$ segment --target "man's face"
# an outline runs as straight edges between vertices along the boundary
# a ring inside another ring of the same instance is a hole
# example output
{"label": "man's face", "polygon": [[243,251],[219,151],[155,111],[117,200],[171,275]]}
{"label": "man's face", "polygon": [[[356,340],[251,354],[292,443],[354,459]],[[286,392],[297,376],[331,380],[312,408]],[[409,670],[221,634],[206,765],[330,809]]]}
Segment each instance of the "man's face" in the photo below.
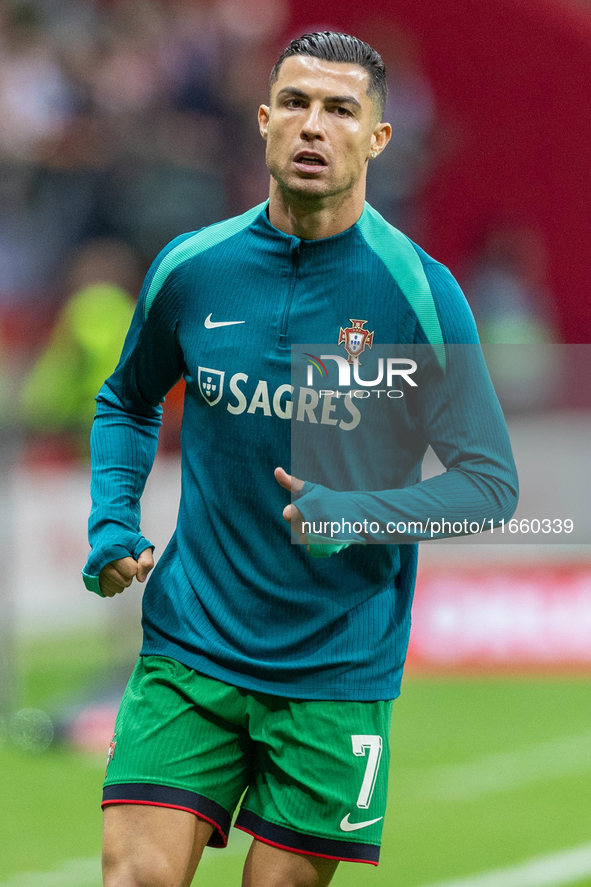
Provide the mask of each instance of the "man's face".
{"label": "man's face", "polygon": [[273,86],[269,105],[259,108],[259,123],[262,135],[267,141],[266,160],[270,173],[282,189],[302,198],[322,199],[348,191],[364,178],[368,158],[372,150],[381,150],[388,141],[390,127],[378,122],[375,104],[368,95],[369,73],[357,64],[330,62],[313,57],[297,55],[287,58],[281,66],[278,79]]}

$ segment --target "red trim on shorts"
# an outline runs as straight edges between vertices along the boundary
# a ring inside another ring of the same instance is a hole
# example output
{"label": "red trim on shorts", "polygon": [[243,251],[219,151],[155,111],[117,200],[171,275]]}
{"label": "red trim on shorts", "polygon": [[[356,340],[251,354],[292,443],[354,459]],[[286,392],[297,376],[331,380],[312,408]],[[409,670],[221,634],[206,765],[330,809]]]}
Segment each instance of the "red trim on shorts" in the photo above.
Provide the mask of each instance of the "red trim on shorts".
{"label": "red trim on shorts", "polygon": [[299,849],[280,844],[270,840],[255,833],[244,826],[235,824],[235,828],[239,829],[249,834],[256,839],[271,846],[275,847],[303,855],[312,856],[342,861],[356,862],[369,864],[377,866],[378,862],[365,859],[355,859],[348,857],[344,857],[336,856]]}
{"label": "red trim on shorts", "polygon": [[117,799],[109,799],[101,803],[101,808],[115,804],[128,804],[153,806],[180,810],[191,813],[199,818],[208,822],[216,829],[222,837],[224,844],[224,848],[227,844],[228,838],[219,825],[215,821],[198,811],[187,807],[159,802],[143,800]]}

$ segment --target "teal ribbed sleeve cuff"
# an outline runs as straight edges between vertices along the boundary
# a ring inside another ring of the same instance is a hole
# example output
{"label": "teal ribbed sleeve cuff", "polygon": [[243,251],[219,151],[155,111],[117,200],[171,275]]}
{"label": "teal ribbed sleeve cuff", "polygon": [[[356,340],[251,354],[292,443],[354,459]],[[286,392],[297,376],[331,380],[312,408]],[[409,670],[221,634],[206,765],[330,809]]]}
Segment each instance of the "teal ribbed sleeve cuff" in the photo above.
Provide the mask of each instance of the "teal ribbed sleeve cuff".
{"label": "teal ribbed sleeve cuff", "polygon": [[102,597],[104,597],[100,589],[99,580],[99,575],[91,575],[83,571],[82,572],[82,576],[85,587],[90,591],[93,592]]}

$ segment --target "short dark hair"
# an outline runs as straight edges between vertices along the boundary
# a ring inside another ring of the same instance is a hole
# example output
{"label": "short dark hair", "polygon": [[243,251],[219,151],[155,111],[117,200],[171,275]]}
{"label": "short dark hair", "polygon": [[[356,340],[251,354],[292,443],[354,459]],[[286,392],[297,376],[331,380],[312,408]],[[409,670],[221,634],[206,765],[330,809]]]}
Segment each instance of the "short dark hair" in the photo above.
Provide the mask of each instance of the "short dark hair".
{"label": "short dark hair", "polygon": [[355,37],[339,32],[325,31],[305,34],[293,40],[283,51],[272,69],[270,77],[270,88],[277,81],[282,63],[289,57],[296,55],[310,56],[328,61],[356,64],[368,71],[370,78],[368,93],[374,100],[381,120],[384,112],[388,92],[385,65],[379,53],[368,44]]}

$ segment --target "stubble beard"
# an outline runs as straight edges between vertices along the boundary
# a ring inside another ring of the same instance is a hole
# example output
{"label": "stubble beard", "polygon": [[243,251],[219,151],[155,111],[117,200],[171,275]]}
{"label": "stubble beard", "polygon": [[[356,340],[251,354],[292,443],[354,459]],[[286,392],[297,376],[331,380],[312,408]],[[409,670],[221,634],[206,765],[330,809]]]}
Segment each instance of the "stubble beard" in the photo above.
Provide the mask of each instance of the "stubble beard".
{"label": "stubble beard", "polygon": [[339,186],[316,179],[302,179],[293,174],[288,175],[284,174],[280,166],[267,158],[267,164],[270,174],[289,203],[309,208],[321,208],[334,202],[338,203],[342,199],[342,195],[351,188],[351,183]]}

